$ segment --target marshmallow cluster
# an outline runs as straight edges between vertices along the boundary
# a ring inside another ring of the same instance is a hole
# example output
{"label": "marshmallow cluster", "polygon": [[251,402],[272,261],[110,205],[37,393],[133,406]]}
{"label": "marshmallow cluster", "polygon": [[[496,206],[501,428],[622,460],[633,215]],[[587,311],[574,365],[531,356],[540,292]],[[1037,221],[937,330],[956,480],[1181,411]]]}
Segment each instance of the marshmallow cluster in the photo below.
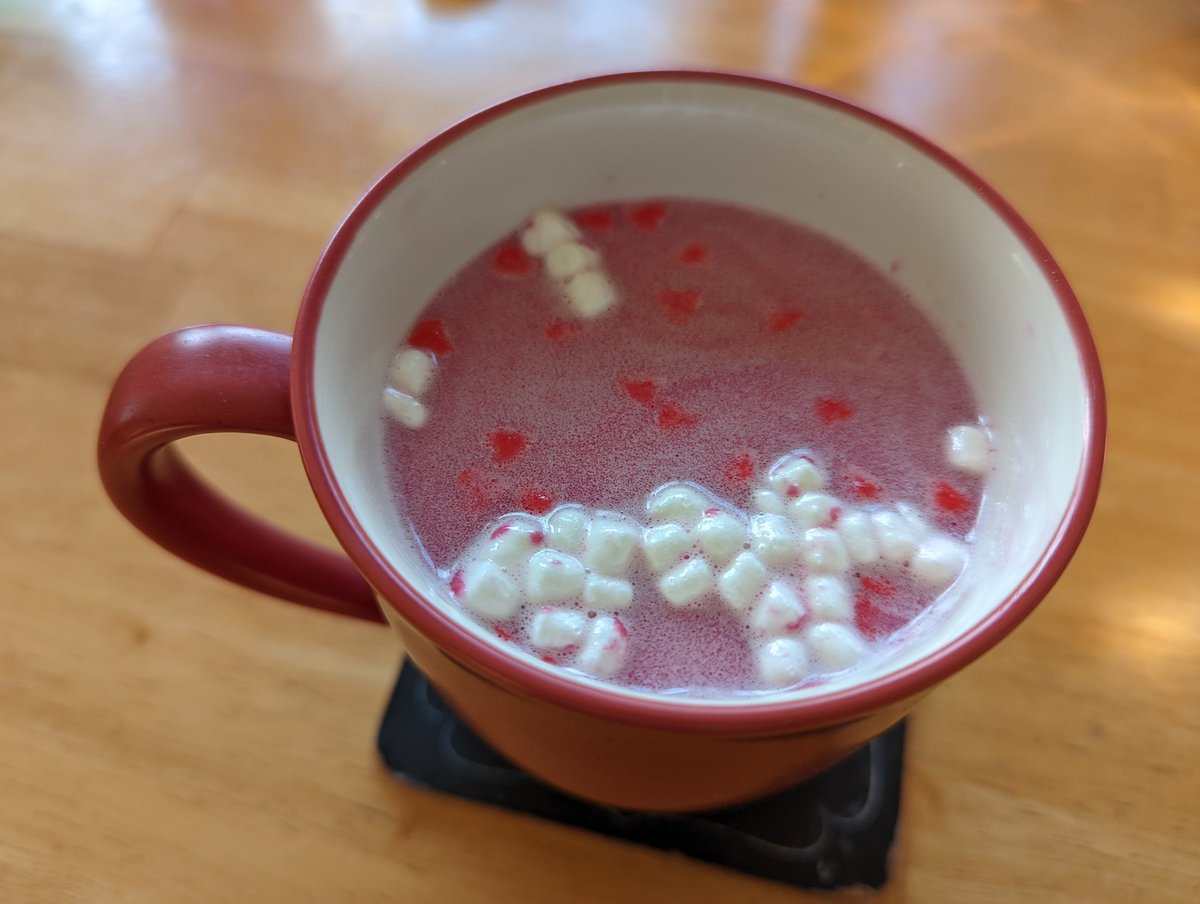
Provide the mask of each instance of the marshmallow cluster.
{"label": "marshmallow cluster", "polygon": [[[636,604],[677,608],[724,608],[743,621],[763,685],[789,687],[817,673],[839,672],[856,664],[868,654],[868,645],[855,626],[855,606],[847,573],[854,565],[902,568],[932,590],[941,591],[959,576],[968,555],[963,543],[931,527],[913,505],[854,507],[828,492],[826,474],[810,454],[799,451],[780,457],[751,496],[755,511],[743,512],[697,484],[675,480],[656,489],[645,500],[643,522],[615,513],[563,504],[543,518],[514,513],[489,526],[455,567],[449,586],[459,601],[482,619],[505,620],[538,607],[528,626],[528,644],[536,650],[575,658],[561,662],[597,677],[611,677],[621,670],[630,651],[630,633],[616,614]],[[635,601],[630,574],[635,568],[656,578],[657,599]]]}
{"label": "marshmallow cluster", "polygon": [[383,391],[383,403],[388,414],[401,424],[411,429],[420,429],[428,419],[428,411],[421,399],[431,382],[436,365],[434,357],[426,351],[410,346],[405,346],[396,353],[391,362],[387,382]]}
{"label": "marshmallow cluster", "polygon": [[533,214],[521,233],[520,240],[525,251],[542,262],[545,272],[560,289],[572,312],[583,319],[593,319],[611,308],[617,302],[617,292],[603,267],[600,256],[594,247],[580,240],[579,230],[572,221],[560,213],[550,210],[540,210]]}
{"label": "marshmallow cluster", "polygon": [[575,653],[574,666],[597,677],[610,677],[623,667],[628,648],[628,631],[615,613],[633,604],[633,586],[627,577],[642,534],[635,521],[614,513],[588,510],[576,505],[563,505],[542,518],[521,514],[508,515],[488,527],[455,567],[450,580],[451,592],[464,606],[485,620],[513,619],[523,607],[539,607],[528,628],[528,642],[538,650]]}

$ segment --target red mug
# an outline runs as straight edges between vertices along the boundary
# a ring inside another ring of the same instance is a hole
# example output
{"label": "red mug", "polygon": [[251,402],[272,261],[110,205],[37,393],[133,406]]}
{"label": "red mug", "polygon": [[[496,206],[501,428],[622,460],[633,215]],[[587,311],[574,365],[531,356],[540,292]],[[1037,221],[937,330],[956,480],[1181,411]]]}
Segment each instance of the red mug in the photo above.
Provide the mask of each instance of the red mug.
{"label": "red mug", "polygon": [[[985,182],[944,151],[897,125],[844,101],[802,87],[745,75],[711,72],[631,72],[588,78],[524,94],[467,118],[417,147],[370,188],[338,228],[311,275],[292,337],[234,326],[199,326],[161,337],[136,355],[115,382],[99,435],[99,471],[113,502],[136,527],[177,556],[247,587],[328,611],[392,624],[413,660],[462,717],[496,749],[536,776],[571,794],[619,807],[663,811],[696,810],[748,800],[788,786],[834,763],[899,720],[926,692],[995,645],[1032,611],[1059,577],[1081,539],[1098,494],[1105,433],[1104,394],[1096,351],[1079,306],[1057,265],[1029,227]],[[996,463],[987,479],[973,554],[949,613],[886,661],[842,684],[744,699],[676,699],[613,686],[565,673],[498,641],[448,602],[390,501],[380,456],[378,398],[390,356],[432,293],[460,267],[538,206],[566,207],[648,196],[690,196],[754,207],[828,234],[883,270],[897,257],[906,263],[897,277],[956,351],[996,438]],[[224,499],[192,472],[171,443],[203,432],[257,432],[296,440],[312,490],[346,555],[321,550],[266,523]]]}

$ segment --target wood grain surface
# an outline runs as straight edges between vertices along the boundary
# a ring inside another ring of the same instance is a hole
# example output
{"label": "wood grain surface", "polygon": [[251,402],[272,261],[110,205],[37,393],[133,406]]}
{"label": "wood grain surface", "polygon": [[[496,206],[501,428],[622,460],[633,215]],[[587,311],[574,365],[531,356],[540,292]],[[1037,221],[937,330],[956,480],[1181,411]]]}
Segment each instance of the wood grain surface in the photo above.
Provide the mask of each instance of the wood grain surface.
{"label": "wood grain surface", "polygon": [[[933,694],[915,714],[894,881],[873,899],[887,902],[1200,901],[1200,5],[1194,0],[674,0],[427,0],[239,0],[5,0],[0,6],[0,630],[0,902],[383,901],[800,901],[821,897],[394,783],[376,761],[372,735],[402,654],[388,632],[252,595],[172,560],[125,524],[103,497],[93,466],[94,435],[109,383],[123,362],[148,339],[182,324],[226,320],[288,331],[307,275],[328,233],[373,175],[432,130],[512,92],[584,72],[675,64],[729,67],[793,78],[856,99],[932,137],[991,179],[1040,232],[1072,280],[1096,334],[1110,391],[1111,429],[1106,481],[1092,528],[1069,572],[1036,614],[1001,646]],[[220,438],[187,447],[215,481],[262,512],[330,542],[290,444],[262,439]]]}

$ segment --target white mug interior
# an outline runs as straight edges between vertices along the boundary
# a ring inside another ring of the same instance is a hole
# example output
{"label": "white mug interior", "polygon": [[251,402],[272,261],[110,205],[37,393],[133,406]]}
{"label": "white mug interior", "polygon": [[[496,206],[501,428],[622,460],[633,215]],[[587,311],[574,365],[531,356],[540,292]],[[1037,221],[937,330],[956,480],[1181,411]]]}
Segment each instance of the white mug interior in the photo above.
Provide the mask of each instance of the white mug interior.
{"label": "white mug interior", "polygon": [[[1059,531],[1081,472],[1090,422],[1084,365],[1071,329],[1045,271],[1013,228],[973,187],[916,144],[849,108],[745,81],[662,76],[653,79],[593,81],[535,96],[483,115],[400,179],[358,230],[330,285],[316,333],[314,368],[315,415],[334,480],[375,548],[418,592],[489,644],[498,641],[451,603],[391,503],[381,452],[380,394],[390,358],[435,290],[481,250],[515,227],[534,209],[649,197],[686,196],[748,206],[824,232],[887,273],[893,260],[903,264],[893,278],[916,300],[957,354],[995,439],[995,466],[986,483],[972,560],[935,616],[892,654],[835,682],[787,693],[798,698],[864,682],[916,662],[953,641],[994,611],[1026,580]],[[722,706],[734,701],[676,699],[680,706]],[[506,645],[536,668],[553,668]],[[641,693],[606,685],[615,694]]]}

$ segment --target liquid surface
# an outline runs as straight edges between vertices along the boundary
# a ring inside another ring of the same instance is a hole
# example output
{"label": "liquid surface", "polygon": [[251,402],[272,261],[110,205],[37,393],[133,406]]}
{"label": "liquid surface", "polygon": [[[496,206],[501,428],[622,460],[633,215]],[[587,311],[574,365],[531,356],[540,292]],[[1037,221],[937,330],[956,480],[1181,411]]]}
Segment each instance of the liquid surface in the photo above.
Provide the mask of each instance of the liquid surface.
{"label": "liquid surface", "polygon": [[[935,329],[891,281],[847,249],[822,235],[758,212],[696,200],[670,199],[573,211],[585,240],[597,249],[620,300],[595,321],[574,318],[542,267],[509,236],[476,258],[443,287],[423,313],[410,341],[435,353],[438,367],[424,398],[429,418],[420,429],[385,424],[385,457],[396,503],[433,564],[449,582],[455,561],[490,523],[509,512],[544,512],[565,502],[642,518],[646,496],[665,482],[687,480],[707,488],[732,508],[753,512],[750,496],[773,461],[796,449],[809,449],[828,477],[824,491],[866,510],[905,501],[916,506],[931,526],[955,538],[965,538],[976,514],[982,479],[950,468],[943,454],[948,427],[977,421],[976,405],[960,367]],[[655,691],[700,693],[754,691],[763,687],[746,636],[747,616],[718,607],[676,609],[662,604],[655,576],[637,554],[630,573],[636,603],[619,613],[631,636],[628,660],[612,681]],[[855,625],[876,648],[937,597],[895,569],[868,564],[843,574],[856,603]],[[494,625],[501,642],[522,643],[535,607]]]}

